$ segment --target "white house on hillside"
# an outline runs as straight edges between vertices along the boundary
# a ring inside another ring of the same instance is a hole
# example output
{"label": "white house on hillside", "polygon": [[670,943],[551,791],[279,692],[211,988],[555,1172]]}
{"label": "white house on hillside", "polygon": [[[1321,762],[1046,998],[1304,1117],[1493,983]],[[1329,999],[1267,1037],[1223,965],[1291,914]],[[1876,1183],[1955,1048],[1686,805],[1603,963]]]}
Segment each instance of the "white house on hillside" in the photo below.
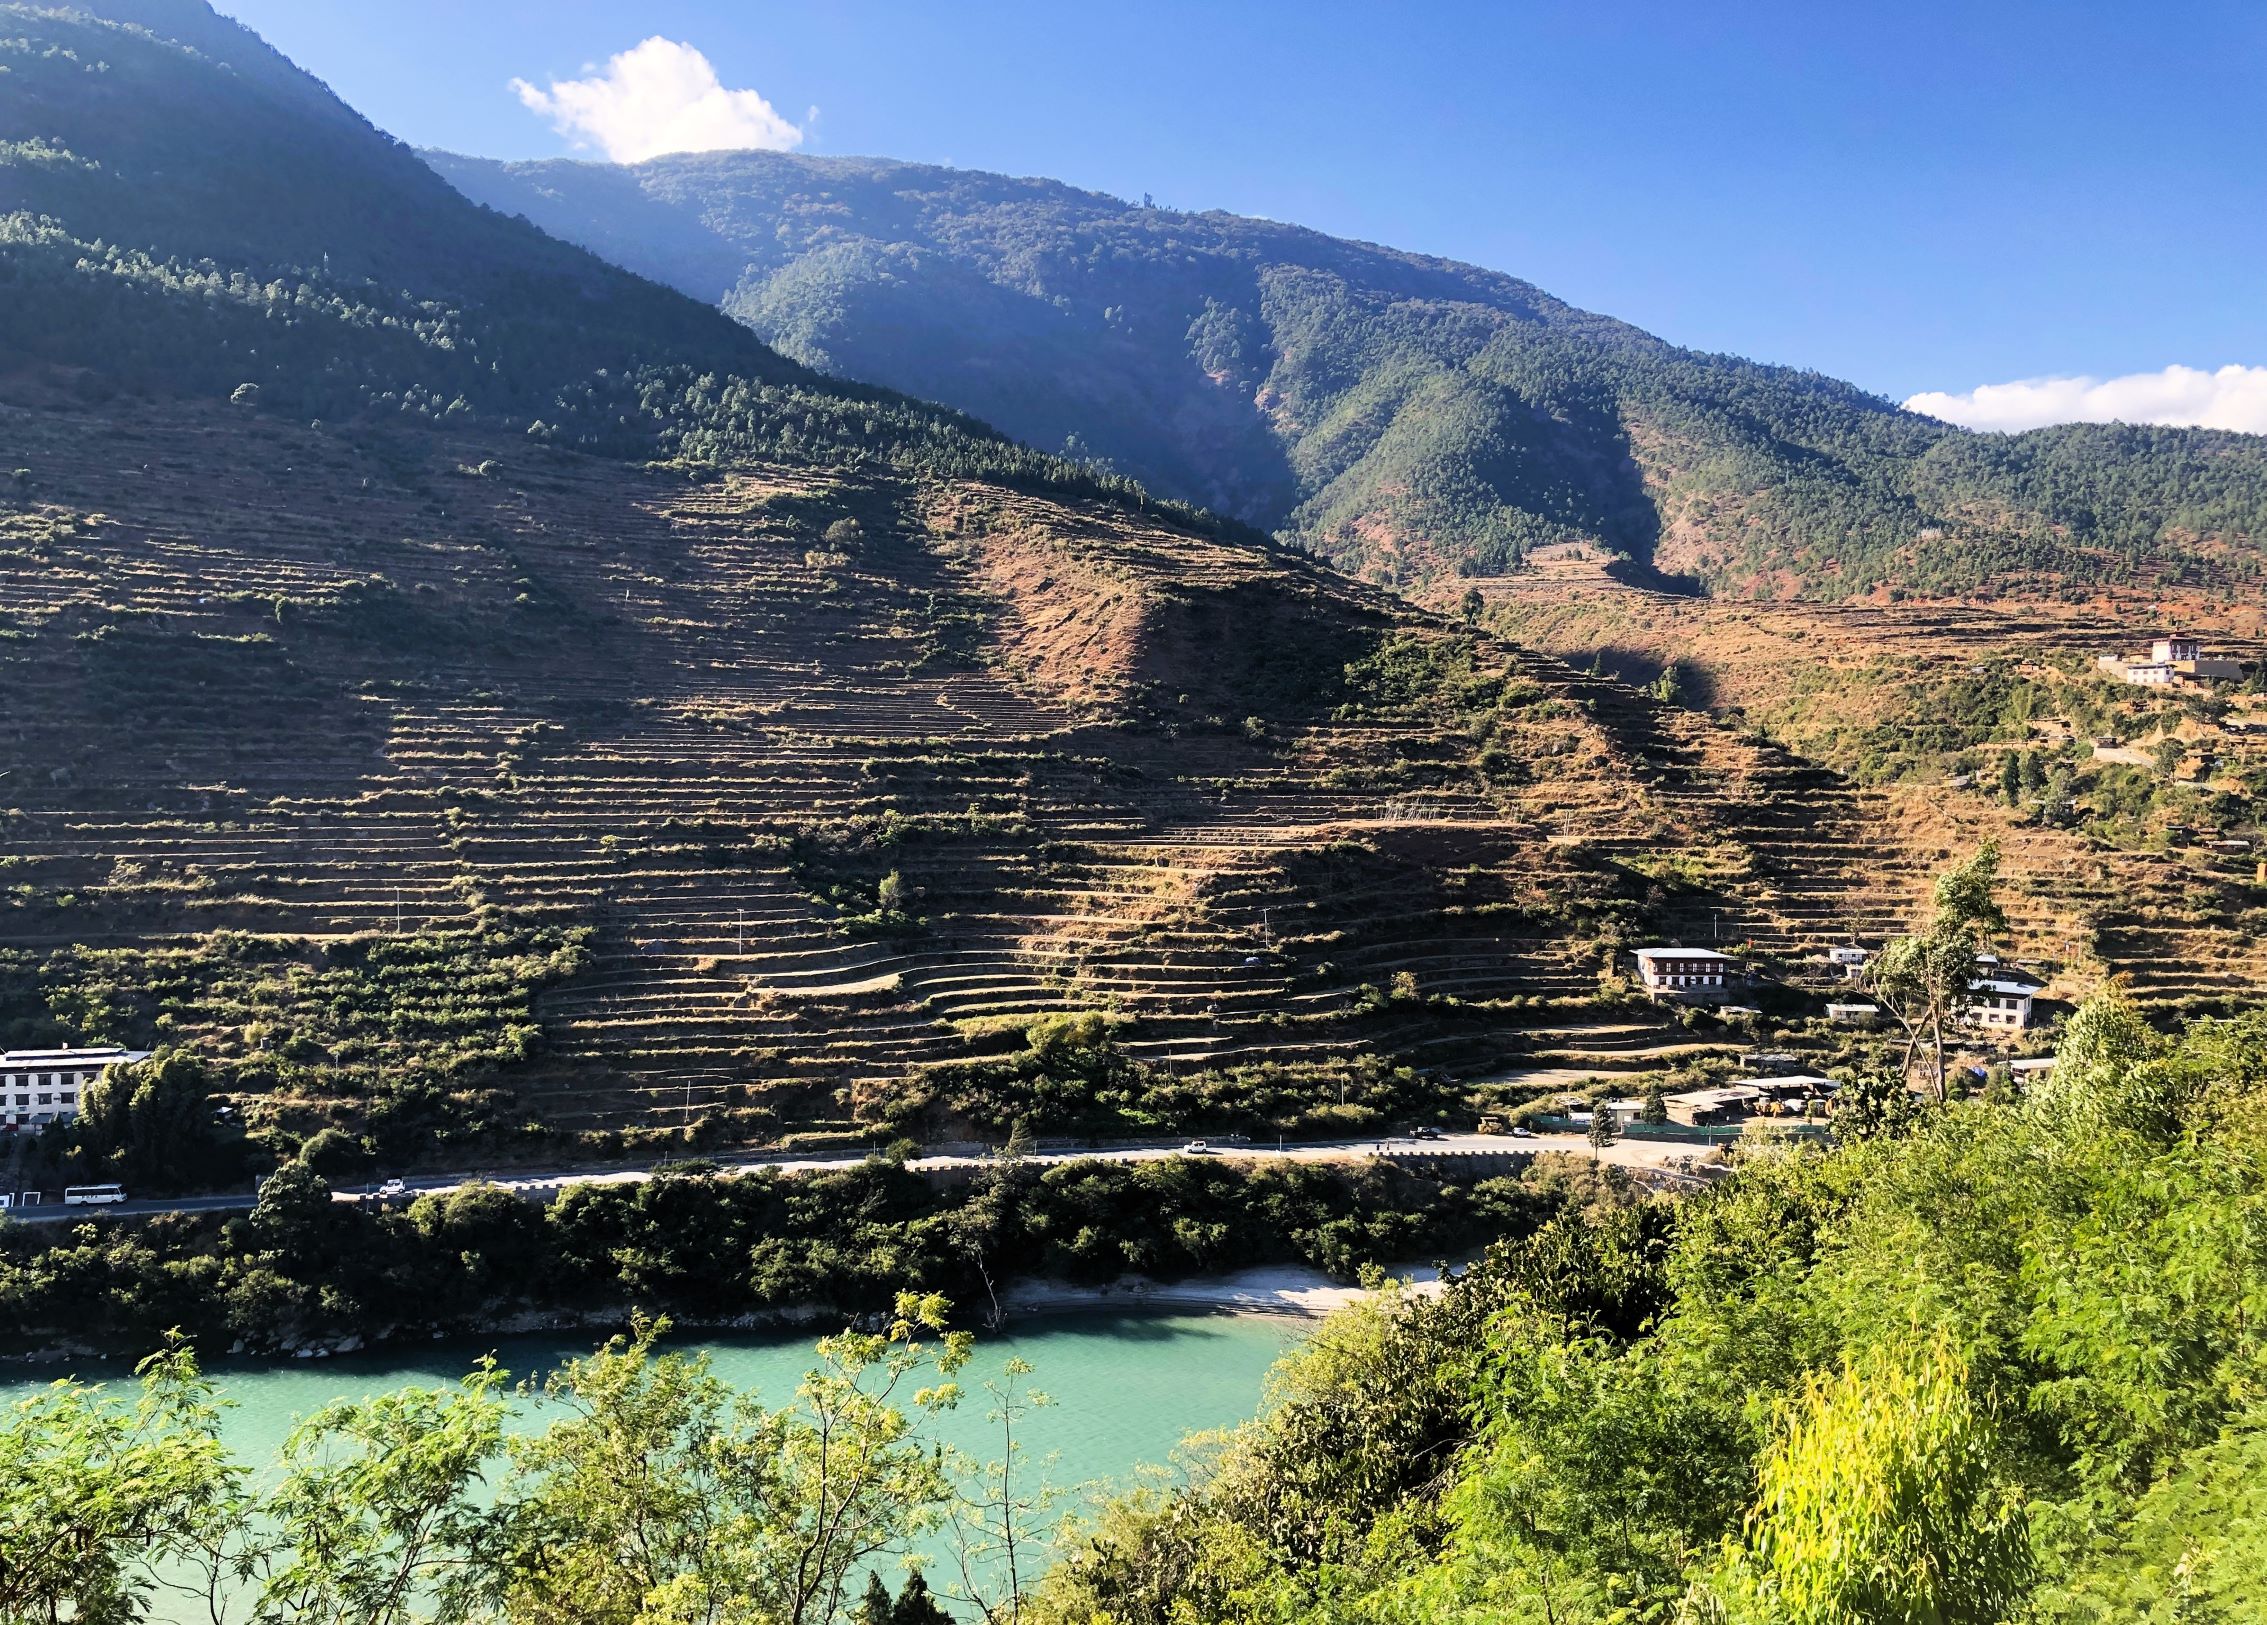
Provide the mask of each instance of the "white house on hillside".
{"label": "white house on hillside", "polygon": [[1711,1000],[1721,995],[1736,964],[1729,956],[1710,950],[1663,947],[1639,949],[1635,955],[1642,985],[1648,994],[1657,999]]}
{"label": "white house on hillside", "polygon": [[1854,945],[1835,945],[1828,949],[1828,960],[1848,981],[1861,978],[1872,957],[1870,949]]}
{"label": "white house on hillside", "polygon": [[1989,1029],[2014,1031],[2026,1029],[2030,1025],[2035,997],[2042,991],[2040,986],[1994,967],[1988,967],[1985,974],[1969,981],[1970,1001],[1962,1015],[1972,1024]]}
{"label": "white house on hillside", "polygon": [[146,1060],[150,1052],[129,1050],[114,1045],[88,1048],[8,1051],[0,1054],[0,1129],[13,1130],[76,1117],[86,1086],[111,1065]]}
{"label": "white house on hillside", "polygon": [[2240,680],[2244,671],[2239,661],[2204,656],[2200,641],[2192,636],[2173,634],[2154,640],[2146,656],[2125,657],[2112,654],[2099,656],[2097,663],[2102,670],[2134,685],[2164,687],[2183,681],[2203,683]]}

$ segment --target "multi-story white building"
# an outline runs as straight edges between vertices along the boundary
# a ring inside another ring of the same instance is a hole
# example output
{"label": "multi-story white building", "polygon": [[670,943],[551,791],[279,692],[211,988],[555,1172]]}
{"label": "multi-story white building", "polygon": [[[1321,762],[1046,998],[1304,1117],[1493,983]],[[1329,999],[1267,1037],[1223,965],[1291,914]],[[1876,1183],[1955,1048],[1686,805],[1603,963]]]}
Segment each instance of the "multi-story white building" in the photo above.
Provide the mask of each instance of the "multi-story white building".
{"label": "multi-story white building", "polygon": [[1639,949],[1635,955],[1642,985],[1647,993],[1657,999],[1713,1000],[1721,996],[1737,963],[1728,956],[1711,950],[1662,947]]}
{"label": "multi-story white building", "polygon": [[2106,672],[2138,686],[2168,686],[2182,682],[2204,683],[2241,680],[2244,672],[2241,661],[2206,656],[2198,638],[2176,634],[2154,639],[2147,654],[2125,657],[2112,654],[2099,656],[2096,664]]}
{"label": "multi-story white building", "polygon": [[86,1087],[110,1065],[143,1061],[150,1054],[113,1045],[86,1048],[0,1051],[0,1130],[35,1128],[77,1116]]}
{"label": "multi-story white building", "polygon": [[1992,967],[1983,975],[1969,982],[1969,1002],[1962,1014],[1971,1024],[1988,1029],[2016,1031],[2030,1026],[2035,996],[2043,990],[2038,984],[2021,980]]}

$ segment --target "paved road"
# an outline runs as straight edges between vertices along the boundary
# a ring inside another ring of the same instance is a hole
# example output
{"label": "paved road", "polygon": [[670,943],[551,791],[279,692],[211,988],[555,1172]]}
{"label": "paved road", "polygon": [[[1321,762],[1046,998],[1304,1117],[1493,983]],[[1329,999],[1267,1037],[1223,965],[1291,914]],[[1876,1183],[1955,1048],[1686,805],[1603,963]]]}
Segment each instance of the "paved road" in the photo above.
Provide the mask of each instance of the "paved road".
{"label": "paved road", "polygon": [[[1552,1150],[1594,1155],[1585,1137],[1570,1134],[1502,1135],[1453,1134],[1430,1140],[1395,1138],[1277,1146],[1212,1142],[1209,1150],[1197,1154],[1181,1144],[1059,1149],[1032,1153],[1026,1160],[1037,1165],[1082,1161],[1142,1162],[1200,1154],[1208,1159],[1256,1162],[1360,1162],[1376,1157],[1456,1160],[1471,1159],[1476,1170],[1513,1155]],[[539,1199],[547,1199],[569,1185],[637,1184],[655,1177],[655,1168],[564,1168],[432,1175],[404,1180],[410,1193],[445,1192],[480,1182]],[[155,1214],[249,1210],[255,1201],[251,1193],[130,1202],[96,1207],[63,1207],[54,1192],[45,1204],[10,1210],[9,1216],[30,1223],[50,1223],[102,1214],[127,1217]],[[1675,1142],[1621,1140],[1606,1148],[1599,1160],[1627,1168],[1667,1171],[1683,1159],[1704,1155],[1704,1146]],[[760,1169],[794,1172],[838,1171],[855,1166],[863,1158],[845,1155],[819,1158],[750,1157],[713,1159],[726,1177]],[[910,1160],[913,1170],[978,1170],[991,1164],[981,1155],[940,1155]],[[334,1200],[353,1202],[370,1194],[368,1189],[334,1191]]]}

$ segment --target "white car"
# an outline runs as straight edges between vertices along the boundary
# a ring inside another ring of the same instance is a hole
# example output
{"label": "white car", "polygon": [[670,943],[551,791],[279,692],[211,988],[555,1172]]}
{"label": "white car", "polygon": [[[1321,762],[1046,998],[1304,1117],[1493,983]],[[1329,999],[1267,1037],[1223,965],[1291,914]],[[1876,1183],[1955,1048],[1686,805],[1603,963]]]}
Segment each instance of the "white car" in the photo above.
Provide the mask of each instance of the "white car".
{"label": "white car", "polygon": [[408,1188],[404,1180],[398,1177],[388,1179],[381,1184],[378,1191],[379,1197],[390,1199],[408,1195]]}
{"label": "white car", "polygon": [[1200,1154],[1208,1154],[1210,1150],[1208,1143],[1202,1139],[1196,1139],[1188,1142],[1182,1147],[1183,1154],[1195,1155]]}

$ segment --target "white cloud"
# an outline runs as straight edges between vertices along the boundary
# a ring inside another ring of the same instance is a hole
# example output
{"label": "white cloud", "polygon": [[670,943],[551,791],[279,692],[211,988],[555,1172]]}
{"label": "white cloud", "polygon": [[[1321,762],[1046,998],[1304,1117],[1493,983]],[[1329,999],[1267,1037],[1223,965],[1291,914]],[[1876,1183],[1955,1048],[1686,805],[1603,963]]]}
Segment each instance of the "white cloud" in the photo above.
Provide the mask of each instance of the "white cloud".
{"label": "white cloud", "polygon": [[585,78],[553,81],[548,91],[516,77],[510,85],[526,107],[547,119],[579,147],[596,147],[614,162],[635,163],[664,153],[749,148],[786,151],[802,144],[804,130],[785,119],[756,91],[726,89],[706,55],[688,44],[655,36],[609,59],[603,71],[591,69]]}
{"label": "white cloud", "polygon": [[2042,378],[1982,386],[1966,392],[1923,392],[1903,403],[1910,410],[1975,429],[2015,431],[2064,422],[2110,422],[2194,426],[2267,434],[2267,366],[2230,365],[2209,371],[2174,364],[2158,372],[2129,374],[2106,379],[2083,376]]}

